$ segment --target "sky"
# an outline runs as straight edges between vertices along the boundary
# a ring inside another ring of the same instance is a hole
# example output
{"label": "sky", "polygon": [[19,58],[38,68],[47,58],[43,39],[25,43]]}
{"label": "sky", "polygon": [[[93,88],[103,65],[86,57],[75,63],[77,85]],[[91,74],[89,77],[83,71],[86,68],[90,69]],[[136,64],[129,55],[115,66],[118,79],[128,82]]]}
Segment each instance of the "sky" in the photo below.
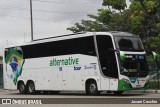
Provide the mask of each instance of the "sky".
{"label": "sky", "polygon": [[[49,37],[52,37],[60,35],[69,34],[73,32],[66,30],[69,26],[70,27],[74,25],[74,23],[79,22],[83,19],[88,19],[87,14],[92,14],[96,15],[97,13],[97,9],[104,8],[103,6],[102,8],[102,1],[104,0],[32,0],[33,16],[33,36],[34,40],[37,39]],[[9,45],[18,44],[31,41],[30,12],[30,0],[0,0],[0,56],[3,54],[3,50],[4,46]]]}

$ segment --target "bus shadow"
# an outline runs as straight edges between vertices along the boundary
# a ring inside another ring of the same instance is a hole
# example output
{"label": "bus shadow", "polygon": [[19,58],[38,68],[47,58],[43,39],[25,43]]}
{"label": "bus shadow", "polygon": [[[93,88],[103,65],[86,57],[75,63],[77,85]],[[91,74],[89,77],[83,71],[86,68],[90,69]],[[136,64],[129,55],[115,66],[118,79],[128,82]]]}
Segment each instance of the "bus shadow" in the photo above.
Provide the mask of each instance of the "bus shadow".
{"label": "bus shadow", "polygon": [[124,94],[120,95],[110,94],[103,94],[100,96],[113,96],[120,97],[125,96],[123,97],[127,96],[125,97],[134,96],[142,96],[147,94]]}
{"label": "bus shadow", "polygon": [[[50,96],[52,95],[55,96],[53,95],[60,96],[92,96],[90,95],[86,95],[85,93],[81,93],[71,92],[73,93],[69,92],[62,92],[54,94],[55,93],[46,92],[42,93],[44,92],[38,92],[40,93],[31,94],[27,94],[29,93],[25,94],[16,93],[12,93],[9,95],[13,94],[11,95],[33,95],[37,96],[42,95],[46,95]],[[125,93],[120,95],[116,95],[112,93],[103,93],[97,96],[106,96],[110,97],[108,96],[115,97],[113,96],[118,97],[122,97],[137,96],[143,96],[149,93],[137,93],[139,94],[135,93]]]}

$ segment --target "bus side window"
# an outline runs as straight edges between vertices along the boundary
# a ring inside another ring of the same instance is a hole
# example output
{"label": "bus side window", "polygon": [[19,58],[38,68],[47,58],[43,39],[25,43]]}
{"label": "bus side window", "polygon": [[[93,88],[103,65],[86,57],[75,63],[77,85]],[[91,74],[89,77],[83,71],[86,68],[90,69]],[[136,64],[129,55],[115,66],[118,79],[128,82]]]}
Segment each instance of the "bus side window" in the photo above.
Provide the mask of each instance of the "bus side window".
{"label": "bus side window", "polygon": [[94,44],[94,41],[93,36],[88,36],[90,37],[85,37],[69,39],[57,41],[48,42],[36,44],[23,46],[22,49],[23,47],[24,57],[25,59],[34,58],[42,57],[55,56],[65,55],[76,54],[81,54],[93,56],[97,56],[96,55]]}

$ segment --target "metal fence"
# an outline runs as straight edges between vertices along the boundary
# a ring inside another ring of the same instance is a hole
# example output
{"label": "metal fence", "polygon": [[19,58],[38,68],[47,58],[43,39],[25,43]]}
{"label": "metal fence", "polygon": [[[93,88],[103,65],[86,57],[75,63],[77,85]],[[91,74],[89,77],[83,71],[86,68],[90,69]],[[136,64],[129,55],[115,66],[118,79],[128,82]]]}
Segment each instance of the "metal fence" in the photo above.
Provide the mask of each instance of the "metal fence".
{"label": "metal fence", "polygon": [[149,82],[150,87],[148,88],[153,89],[160,89],[160,62],[150,62],[149,67],[150,83]]}

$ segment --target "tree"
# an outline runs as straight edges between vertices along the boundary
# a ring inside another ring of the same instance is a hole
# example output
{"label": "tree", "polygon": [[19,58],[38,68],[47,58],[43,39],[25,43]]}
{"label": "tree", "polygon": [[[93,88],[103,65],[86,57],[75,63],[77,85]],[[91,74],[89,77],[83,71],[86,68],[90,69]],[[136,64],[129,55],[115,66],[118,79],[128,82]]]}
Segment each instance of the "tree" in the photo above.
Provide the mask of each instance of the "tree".
{"label": "tree", "polygon": [[158,11],[157,11],[159,7],[159,3],[158,0],[134,0],[130,6],[130,8],[128,9],[130,9],[132,13],[130,17],[131,27],[131,32],[136,34],[141,35],[142,38],[147,38],[148,36],[152,36],[157,35],[159,30],[158,29],[159,25],[157,25],[157,24],[159,20],[159,15]]}
{"label": "tree", "polygon": [[126,8],[127,7],[126,2],[126,0],[103,0],[102,6],[103,5],[104,6],[108,6],[108,9],[111,11],[110,7],[113,9],[119,10],[120,12]]}
{"label": "tree", "polygon": [[99,9],[98,11],[98,15],[96,16],[97,15],[93,15],[89,14],[88,17],[89,17],[93,20],[81,20],[81,24],[77,23],[75,23],[75,26],[68,28],[66,29],[72,31],[75,33],[77,32],[88,31],[93,31],[91,30],[100,31],[107,31],[108,27],[108,23],[111,19],[111,12],[105,9]]}
{"label": "tree", "polygon": [[131,11],[129,10],[124,10],[123,13],[119,14],[121,13],[114,13],[113,12],[112,17],[109,23],[110,23],[109,26],[109,31],[121,31],[130,32],[130,28],[131,30],[130,25],[129,17],[128,17],[131,13]]}
{"label": "tree", "polygon": [[107,28],[104,24],[100,23],[97,21],[86,20],[82,20],[81,23],[82,24],[76,23],[74,23],[76,24],[72,27],[66,29],[74,32],[74,33],[86,31],[94,31],[92,30],[99,31],[106,31]]}
{"label": "tree", "polygon": [[[128,21],[128,16],[125,14],[128,14],[128,11],[127,11],[123,13],[122,10],[124,10],[127,5],[126,4],[126,0],[103,0],[102,6],[103,5],[108,7],[108,9],[98,9],[98,13],[96,17],[96,15],[92,15],[90,14],[87,16],[91,18],[91,20],[81,20],[81,21],[80,25],[79,23],[74,23],[76,24],[72,27],[67,28],[67,30],[73,31],[74,33],[78,32],[87,31],[94,31],[92,30],[99,31],[107,31],[114,30],[121,31],[119,30],[124,31],[122,30],[127,31],[128,31],[130,27],[125,25],[128,25],[129,22],[124,21],[127,19]],[[122,13],[117,13],[113,11],[111,11],[111,8],[116,10],[118,10]],[[120,26],[115,26],[115,25],[119,25]]]}
{"label": "tree", "polygon": [[67,28],[67,30],[73,31],[74,33],[78,32],[89,31],[94,31],[92,30],[99,31],[113,31],[111,30],[118,31],[130,31],[130,24],[128,15],[131,14],[129,10],[126,10],[122,13],[111,12],[110,10],[106,9],[99,9],[98,12],[98,16],[89,14],[88,17],[92,18],[90,19],[92,20],[81,20],[81,21],[80,25],[79,23],[74,23],[76,24],[72,27]]}

